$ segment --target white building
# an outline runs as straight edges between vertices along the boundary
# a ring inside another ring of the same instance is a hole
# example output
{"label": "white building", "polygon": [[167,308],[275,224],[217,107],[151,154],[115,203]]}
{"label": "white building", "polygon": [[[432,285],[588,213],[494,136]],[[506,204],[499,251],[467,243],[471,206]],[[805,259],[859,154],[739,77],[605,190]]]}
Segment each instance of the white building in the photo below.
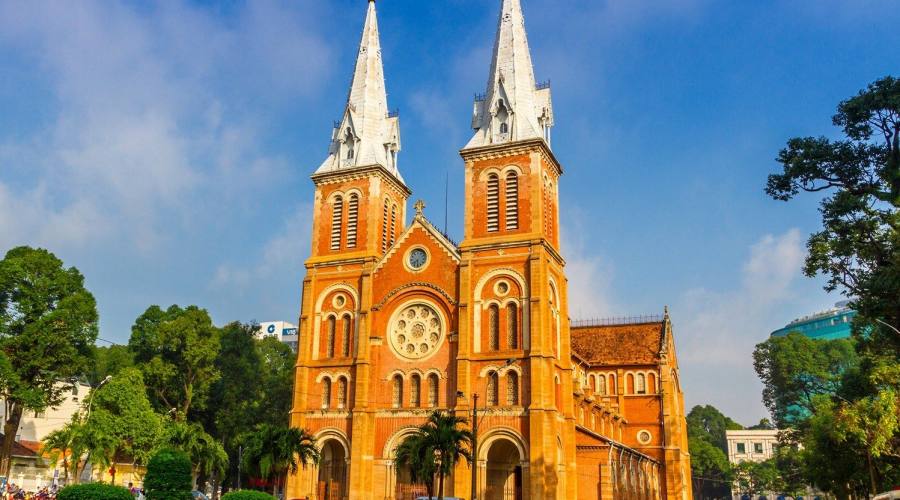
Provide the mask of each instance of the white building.
{"label": "white building", "polygon": [[773,457],[778,443],[778,430],[737,430],[733,431],[729,430],[726,435],[728,450],[728,458],[730,463],[736,465],[745,461],[761,462]]}
{"label": "white building", "polygon": [[257,335],[259,339],[272,336],[277,337],[279,341],[288,345],[295,352],[297,352],[298,340],[298,333],[297,326],[291,323],[284,321],[274,321],[270,322],[264,322],[260,323],[260,329]]}

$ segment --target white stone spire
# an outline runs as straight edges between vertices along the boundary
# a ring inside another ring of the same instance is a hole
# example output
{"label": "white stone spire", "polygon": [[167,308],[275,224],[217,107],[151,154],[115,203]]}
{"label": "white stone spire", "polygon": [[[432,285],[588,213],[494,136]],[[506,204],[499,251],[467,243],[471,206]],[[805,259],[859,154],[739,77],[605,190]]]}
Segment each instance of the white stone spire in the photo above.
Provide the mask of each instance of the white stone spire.
{"label": "white stone spire", "polygon": [[464,149],[486,146],[493,144],[539,138],[550,144],[550,129],[553,125],[552,105],[549,85],[536,85],[520,0],[501,0],[502,4],[489,78],[485,95],[476,97],[472,126],[477,132]]}
{"label": "white stone spire", "polygon": [[400,150],[399,118],[388,111],[387,99],[375,4],[375,0],[369,0],[367,16],[345,111],[339,125],[334,129],[328,157],[317,170],[316,174],[330,173],[352,168],[380,165],[402,182],[402,178],[397,167],[397,154]]}

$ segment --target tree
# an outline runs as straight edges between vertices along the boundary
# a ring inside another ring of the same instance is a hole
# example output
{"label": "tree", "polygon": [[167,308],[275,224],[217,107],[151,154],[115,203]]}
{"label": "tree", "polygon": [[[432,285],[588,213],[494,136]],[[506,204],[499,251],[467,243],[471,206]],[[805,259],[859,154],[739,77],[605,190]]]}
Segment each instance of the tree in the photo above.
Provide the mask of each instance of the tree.
{"label": "tree", "polygon": [[767,492],[780,490],[779,477],[779,472],[773,460],[768,460],[761,462],[745,461],[735,466],[735,475],[737,487],[741,493],[748,495],[752,498]]}
{"label": "tree", "polygon": [[772,337],[757,345],[753,355],[755,369],[763,384],[763,402],[772,414],[778,427],[785,428],[792,426],[810,414],[814,397],[821,394],[838,394],[846,374],[857,367],[859,362],[852,342],[846,339],[830,340],[813,339],[797,332],[792,332],[783,337]]}
{"label": "tree", "polygon": [[845,138],[833,141],[823,137],[792,138],[777,157],[784,171],[769,176],[766,192],[777,200],[790,200],[801,192],[828,192],[821,202],[823,229],[809,237],[805,273],[810,277],[821,274],[827,277],[826,290],[840,290],[852,299],[852,306],[859,312],[855,328],[866,348],[885,353],[896,359],[900,352],[900,239],[900,97],[900,80],[886,77],[874,82],[855,96],[840,103],[833,119],[834,125],[841,128]]}
{"label": "tree", "polygon": [[743,426],[723,414],[717,409],[710,405],[703,406],[697,405],[691,409],[686,418],[688,434],[691,437],[705,440],[723,451],[727,453],[727,446],[726,431],[731,430],[742,430]]}
{"label": "tree", "polygon": [[257,429],[245,436],[243,461],[242,466],[247,473],[256,474],[260,478],[273,482],[273,495],[280,482],[288,472],[296,473],[300,466],[305,467],[309,464],[317,463],[320,458],[320,452],[313,437],[308,431],[284,426],[280,427],[262,423]]}
{"label": "tree", "polygon": [[0,352],[4,354],[0,367],[0,396],[5,402],[4,438],[0,452],[0,475],[9,475],[12,448],[24,410],[41,411],[62,402],[63,394],[71,388],[70,380],[83,371],[91,346],[96,339],[98,318],[95,299],[84,286],[84,278],[75,267],[65,269],[62,261],[47,250],[19,247],[9,251],[0,263]]}
{"label": "tree", "polygon": [[725,452],[705,439],[694,437],[689,437],[689,448],[691,459],[692,478],[694,482],[694,491],[703,498],[712,497],[719,498],[728,496],[733,475],[731,466]]}
{"label": "tree", "polygon": [[213,326],[209,313],[193,305],[183,309],[174,305],[164,312],[157,306],[152,306],[136,320],[129,343],[129,349],[134,353],[135,361],[142,371],[156,407],[161,413],[168,413],[174,409],[177,419],[188,419],[192,411],[201,410],[206,404],[211,386],[220,377],[215,362],[219,349],[219,329]]}
{"label": "tree", "polygon": [[[170,422],[167,427],[165,440],[168,447],[180,450],[187,454],[192,464],[194,472],[200,477],[207,477],[211,474],[222,474],[227,469],[228,461],[228,456],[223,446],[213,437],[206,432],[199,423],[175,420]],[[206,481],[197,481],[201,483]]]}
{"label": "tree", "polygon": [[116,375],[123,370],[134,366],[133,355],[126,346],[120,345],[113,345],[105,347],[94,347],[91,364],[86,373],[87,382],[93,386],[97,385],[108,376],[112,376]]}
{"label": "tree", "polygon": [[73,437],[72,428],[68,425],[60,429],[50,432],[41,443],[41,454],[48,457],[51,464],[57,464],[62,460],[64,478],[64,483],[68,485],[69,479],[69,470],[71,466],[69,459],[72,457]]}
{"label": "tree", "polygon": [[256,341],[257,349],[261,360],[260,373],[261,377],[260,406],[267,410],[261,413],[264,422],[274,425],[287,425],[293,401],[294,368],[296,356],[290,347],[274,337],[266,337]]}
{"label": "tree", "polygon": [[148,464],[144,484],[147,500],[192,500],[192,482],[191,463],[187,455],[178,449],[163,448],[155,453]]}
{"label": "tree", "polygon": [[[463,427],[468,423],[467,419],[435,410],[429,414],[428,420],[418,428],[416,433],[406,438],[401,444],[395,457],[395,463],[408,469],[415,480],[425,480],[427,485],[433,481],[433,475],[437,474],[439,483],[437,492],[439,500],[443,499],[445,477],[451,474],[457,463],[464,459],[471,464],[472,460],[473,439],[472,433]],[[432,480],[428,481],[429,476]]]}

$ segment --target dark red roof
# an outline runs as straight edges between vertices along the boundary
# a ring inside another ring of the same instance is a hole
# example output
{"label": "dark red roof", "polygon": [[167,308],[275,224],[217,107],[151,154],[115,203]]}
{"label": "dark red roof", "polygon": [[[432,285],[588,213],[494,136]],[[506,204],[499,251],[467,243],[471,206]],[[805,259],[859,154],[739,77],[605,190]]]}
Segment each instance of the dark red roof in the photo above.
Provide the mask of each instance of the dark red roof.
{"label": "dark red roof", "polygon": [[665,325],[664,321],[634,324],[572,327],[571,332],[572,349],[575,354],[591,365],[646,365],[658,363]]}

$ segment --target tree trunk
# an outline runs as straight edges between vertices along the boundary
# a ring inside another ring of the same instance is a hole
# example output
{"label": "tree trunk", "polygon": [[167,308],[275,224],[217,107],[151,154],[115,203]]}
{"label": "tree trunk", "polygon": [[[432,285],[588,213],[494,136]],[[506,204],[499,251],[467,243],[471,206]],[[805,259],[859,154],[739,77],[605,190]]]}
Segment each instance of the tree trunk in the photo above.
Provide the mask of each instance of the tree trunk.
{"label": "tree trunk", "polygon": [[869,474],[870,484],[870,495],[877,495],[878,491],[875,467],[873,463],[873,458],[870,452],[867,452],[867,466]]}
{"label": "tree trunk", "polygon": [[444,474],[441,472],[439,475],[438,499],[439,500],[443,500],[444,494]]}
{"label": "tree trunk", "polygon": [[22,405],[14,403],[4,424],[4,435],[2,447],[0,447],[0,474],[6,477],[10,477],[12,452],[13,447],[23,413]]}

